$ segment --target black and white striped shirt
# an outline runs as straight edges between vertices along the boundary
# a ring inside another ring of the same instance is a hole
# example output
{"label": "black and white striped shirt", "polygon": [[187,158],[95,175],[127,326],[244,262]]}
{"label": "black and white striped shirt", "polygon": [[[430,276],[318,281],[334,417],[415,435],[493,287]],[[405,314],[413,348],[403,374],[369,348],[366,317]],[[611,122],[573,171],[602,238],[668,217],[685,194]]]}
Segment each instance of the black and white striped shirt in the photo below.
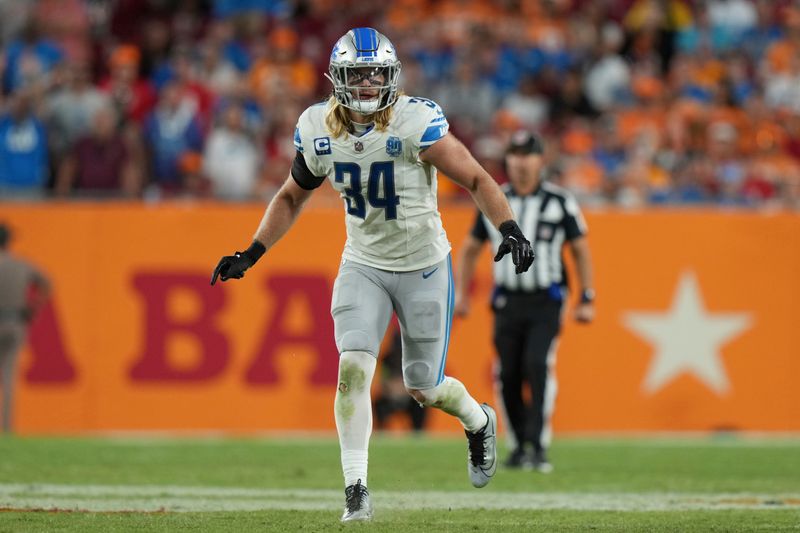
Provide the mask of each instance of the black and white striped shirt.
{"label": "black and white striped shirt", "polygon": [[[510,254],[494,265],[494,276],[495,284],[509,291],[532,292],[539,290],[547,290],[553,285],[567,286],[567,279],[562,257],[562,249],[565,242],[585,235],[587,231],[586,223],[574,196],[567,190],[544,181],[532,194],[524,196],[517,195],[509,184],[502,186],[519,226],[524,234],[531,242],[535,255],[535,261],[527,272],[517,275]],[[483,242],[490,239],[496,251],[503,238],[487,218],[479,211],[471,233],[473,237]]]}

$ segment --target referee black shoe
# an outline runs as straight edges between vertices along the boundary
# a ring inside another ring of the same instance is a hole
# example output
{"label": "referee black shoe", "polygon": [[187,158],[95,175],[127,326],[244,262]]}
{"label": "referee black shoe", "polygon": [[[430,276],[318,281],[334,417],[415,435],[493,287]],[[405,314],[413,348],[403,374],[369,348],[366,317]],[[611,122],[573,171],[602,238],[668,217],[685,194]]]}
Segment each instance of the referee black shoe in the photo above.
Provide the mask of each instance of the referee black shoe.
{"label": "referee black shoe", "polygon": [[507,457],[504,463],[504,467],[511,469],[532,469],[533,467],[532,458],[521,448],[515,448]]}
{"label": "referee black shoe", "polygon": [[542,449],[534,452],[532,459],[533,469],[540,473],[547,474],[551,473],[553,470],[553,465],[549,462],[546,450]]}

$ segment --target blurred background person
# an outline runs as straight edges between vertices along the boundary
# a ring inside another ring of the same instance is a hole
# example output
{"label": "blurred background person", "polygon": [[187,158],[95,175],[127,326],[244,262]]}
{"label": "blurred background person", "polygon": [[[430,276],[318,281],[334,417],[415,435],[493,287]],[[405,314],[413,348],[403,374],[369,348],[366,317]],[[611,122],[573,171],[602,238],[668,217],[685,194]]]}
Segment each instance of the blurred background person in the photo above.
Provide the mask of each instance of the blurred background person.
{"label": "blurred background person", "polygon": [[230,200],[247,200],[256,197],[257,189],[259,184],[262,164],[262,152],[257,145],[251,133],[246,128],[243,107],[237,103],[230,103],[221,112],[220,123],[211,132],[207,141],[203,157],[203,173],[209,179],[214,197]]}
{"label": "blurred background person", "polygon": [[46,129],[43,123],[34,115],[32,95],[28,90],[20,90],[10,95],[8,111],[0,115],[0,198],[37,199],[44,196],[49,177],[49,160]]}
{"label": "blurred background person", "polygon": [[11,233],[9,226],[0,221],[0,385],[2,389],[2,404],[0,411],[2,418],[2,429],[5,434],[13,430],[13,404],[18,355],[26,336],[29,323],[49,297],[51,292],[49,280],[35,267],[28,262],[14,256],[8,250]]}
{"label": "blurred background person", "polygon": [[209,182],[203,171],[203,153],[189,150],[183,153],[178,160],[178,169],[182,186],[179,195],[183,199],[200,198],[204,198],[208,197],[211,191]]}
{"label": "blurred background person", "polygon": [[[496,262],[494,266],[494,288],[491,304],[495,314],[494,341],[500,364],[500,384],[503,403],[515,446],[505,463],[508,468],[532,467],[545,474],[553,470],[547,452],[551,439],[551,421],[557,388],[554,374],[555,354],[561,325],[562,307],[568,295],[568,280],[562,260],[562,246],[566,243],[575,259],[581,289],[579,302],[575,309],[575,320],[589,323],[594,317],[594,297],[592,269],[586,236],[587,228],[575,198],[563,188],[542,181],[544,144],[540,137],[521,129],[512,136],[506,152],[506,164],[509,181],[504,190],[522,230],[531,237],[536,257],[533,267],[527,272],[517,276],[508,261]],[[479,255],[487,241],[500,243],[501,235],[478,213],[471,233],[466,237],[459,253],[454,314],[466,317],[470,307],[469,289]],[[523,385],[529,388],[530,401],[524,400]]]}
{"label": "blurred background person", "polygon": [[81,137],[59,166],[54,192],[61,197],[67,195],[134,198],[140,193],[142,180],[138,166],[134,164],[122,135],[117,130],[117,114],[111,106],[107,104],[95,110],[91,119],[91,128],[87,135]]}
{"label": "blurred background person", "polygon": [[64,60],[64,51],[46,35],[42,34],[41,27],[34,18],[28,18],[24,24],[19,35],[6,46],[3,54],[5,66],[2,73],[3,91],[6,94],[25,88],[39,92],[47,90],[53,82],[53,74],[56,68]]}
{"label": "blurred background person", "polygon": [[[456,133],[502,183],[503,147],[510,131],[523,127],[539,131],[558,151],[566,185],[584,204],[635,207],[692,203],[778,208],[797,206],[793,171],[765,179],[749,177],[764,175],[762,143],[752,141],[754,127],[774,138],[770,158],[786,158],[787,169],[800,163],[796,124],[800,109],[800,10],[793,0],[722,0],[710,2],[639,0],[534,0],[523,2],[438,2],[418,0],[391,6],[305,2],[236,2],[137,0],[29,0],[1,3],[0,66],[3,82],[2,109],[9,113],[20,89],[28,94],[32,116],[44,123],[49,169],[41,184],[26,190],[44,192],[53,185],[64,156],[89,129],[89,119],[101,93],[118,109],[119,128],[131,160],[145,181],[155,183],[148,200],[184,191],[175,140],[187,141],[175,120],[165,122],[163,88],[175,83],[182,109],[191,110],[201,133],[188,150],[205,154],[214,117],[232,100],[242,103],[245,123],[264,160],[258,195],[272,195],[285,177],[273,171],[293,155],[284,130],[294,128],[287,117],[329,94],[331,86],[323,79],[328,57],[327,42],[350,26],[387,26],[404,58],[403,82],[420,88],[420,95],[440,101]],[[707,131],[717,122],[729,122],[735,129],[739,176],[712,169],[724,133]],[[441,200],[465,201],[464,192],[444,186]],[[14,181],[28,180],[38,165],[27,164]],[[158,103],[157,129],[143,128]]]}
{"label": "blurred background person", "polygon": [[197,107],[194,101],[181,92],[181,85],[174,81],[167,81],[159,92],[159,103],[152,113],[146,119],[144,125],[144,135],[146,146],[150,156],[152,179],[150,187],[154,195],[173,195],[181,193],[184,189],[179,164],[181,156],[187,152],[201,152],[203,145],[203,135],[197,113]]}
{"label": "blurred background person", "polygon": [[47,97],[44,103],[44,120],[47,126],[50,151],[54,161],[54,168],[57,168],[61,161],[73,148],[77,140],[86,135],[92,129],[92,120],[96,111],[108,103],[107,97],[92,84],[91,75],[87,64],[68,64],[64,69],[65,84]]}
{"label": "blurred background person", "polygon": [[128,44],[117,46],[110,55],[108,62],[109,75],[98,85],[100,89],[109,96],[113,104],[119,112],[122,121],[126,123],[129,121],[135,124],[141,124],[153,108],[157,100],[157,95],[151,80],[139,78],[139,72],[141,57],[141,52],[136,46]]}

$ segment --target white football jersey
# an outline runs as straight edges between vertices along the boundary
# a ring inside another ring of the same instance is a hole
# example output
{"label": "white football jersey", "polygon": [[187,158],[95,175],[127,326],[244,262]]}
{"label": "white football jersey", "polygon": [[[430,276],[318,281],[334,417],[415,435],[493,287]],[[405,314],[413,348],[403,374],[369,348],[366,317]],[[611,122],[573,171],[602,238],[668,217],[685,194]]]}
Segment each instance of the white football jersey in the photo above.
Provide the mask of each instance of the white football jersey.
{"label": "white football jersey", "polygon": [[316,176],[326,176],[345,201],[347,238],[343,253],[345,259],[390,271],[411,271],[425,268],[444,260],[451,248],[441,222],[437,201],[437,173],[435,167],[420,160],[420,152],[447,134],[449,125],[440,107],[430,100],[401,95],[393,106],[393,114],[388,128],[382,132],[372,129],[360,136],[348,133],[338,138],[332,137],[324,122],[330,105],[326,102],[309,107],[299,118],[294,140],[296,149],[303,153],[308,169]]}

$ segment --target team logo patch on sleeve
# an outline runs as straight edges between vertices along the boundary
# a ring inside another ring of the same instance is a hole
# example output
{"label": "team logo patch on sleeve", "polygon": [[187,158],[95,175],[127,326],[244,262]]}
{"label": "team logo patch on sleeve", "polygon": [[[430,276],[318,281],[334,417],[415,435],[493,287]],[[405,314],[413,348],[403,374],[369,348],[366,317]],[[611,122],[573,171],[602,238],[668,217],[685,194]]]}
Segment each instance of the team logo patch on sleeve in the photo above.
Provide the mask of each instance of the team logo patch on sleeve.
{"label": "team logo patch on sleeve", "polygon": [[316,155],[329,155],[332,153],[331,148],[330,141],[329,137],[323,137],[319,138],[314,138],[314,147]]}
{"label": "team logo patch on sleeve", "polygon": [[296,150],[303,152],[304,150],[302,144],[302,139],[300,133],[299,127],[296,127],[295,130],[293,140]]}
{"label": "team logo patch on sleeve", "polygon": [[399,137],[394,136],[390,136],[386,142],[386,151],[389,156],[396,157],[400,156],[402,153],[402,142]]}

